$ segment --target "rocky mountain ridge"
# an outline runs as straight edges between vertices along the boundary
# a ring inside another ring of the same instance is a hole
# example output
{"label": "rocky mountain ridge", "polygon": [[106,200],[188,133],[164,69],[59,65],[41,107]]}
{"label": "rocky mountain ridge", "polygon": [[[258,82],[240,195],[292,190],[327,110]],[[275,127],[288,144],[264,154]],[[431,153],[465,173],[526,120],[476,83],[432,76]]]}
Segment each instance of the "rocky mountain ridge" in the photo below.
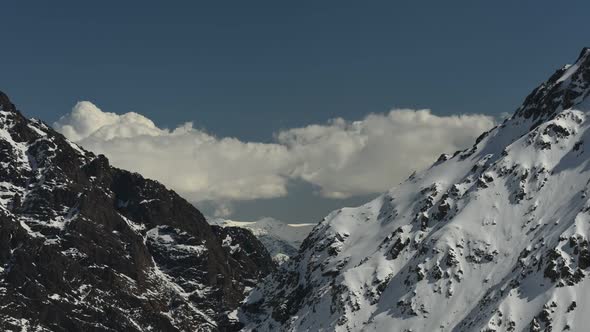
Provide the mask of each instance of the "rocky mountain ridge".
{"label": "rocky mountain ridge", "polygon": [[590,300],[585,296],[590,290],[590,197],[590,156],[587,151],[590,144],[590,50],[585,48],[573,65],[563,67],[530,94],[513,116],[478,138],[471,148],[441,157],[428,169],[412,176],[402,184],[363,206],[334,211],[316,227],[302,245],[298,255],[279,272],[272,275],[250,294],[238,316],[246,325],[245,331],[579,331],[586,330],[590,322],[585,313],[590,309]]}
{"label": "rocky mountain ridge", "polygon": [[251,288],[274,268],[271,258],[260,242],[248,231],[210,226],[199,211],[175,193],[160,184],[133,173],[111,167],[106,157],[83,150],[40,121],[26,119],[4,94],[0,93],[0,260],[0,330],[8,331],[230,331],[239,329],[241,325],[230,316]]}

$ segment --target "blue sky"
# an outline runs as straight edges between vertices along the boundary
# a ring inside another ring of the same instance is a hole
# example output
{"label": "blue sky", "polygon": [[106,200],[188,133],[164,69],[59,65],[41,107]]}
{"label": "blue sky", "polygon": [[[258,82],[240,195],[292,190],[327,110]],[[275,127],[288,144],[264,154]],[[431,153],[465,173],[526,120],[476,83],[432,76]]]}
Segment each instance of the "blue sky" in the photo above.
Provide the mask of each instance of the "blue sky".
{"label": "blue sky", "polygon": [[158,1],[44,2],[20,1],[2,5],[2,45],[0,85],[28,114],[50,121],[68,111],[77,100],[92,100],[104,109],[119,113],[131,111],[141,112],[165,127],[192,120],[215,134],[267,141],[276,129],[323,121],[336,116],[357,119],[370,112],[383,112],[393,107],[431,108],[437,114],[473,112],[495,114],[512,111],[530,90],[561,64],[572,60],[589,39],[584,24],[590,4],[582,2],[568,6],[562,2],[484,2],[462,1],[448,2],[344,1],[314,1],[291,3],[268,1],[203,2],[183,1],[171,4]]}
{"label": "blue sky", "polygon": [[[393,108],[430,108],[435,115],[479,113],[495,116],[515,109],[529,92],[561,65],[573,61],[582,47],[588,45],[587,22],[588,2],[524,1],[510,2],[456,1],[452,2],[430,1],[401,2],[395,1],[315,1],[285,2],[267,1],[169,2],[153,1],[49,2],[20,1],[3,4],[0,22],[3,49],[0,53],[0,89],[6,92],[26,115],[37,117],[51,123],[70,111],[77,101],[90,100],[104,111],[119,113],[138,112],[152,120],[160,127],[173,128],[187,120],[219,137],[235,137],[243,141],[272,142],[274,134],[282,130],[320,123],[336,117],[352,120],[363,119],[368,113],[383,113]],[[314,217],[338,204],[331,202],[314,208]]]}

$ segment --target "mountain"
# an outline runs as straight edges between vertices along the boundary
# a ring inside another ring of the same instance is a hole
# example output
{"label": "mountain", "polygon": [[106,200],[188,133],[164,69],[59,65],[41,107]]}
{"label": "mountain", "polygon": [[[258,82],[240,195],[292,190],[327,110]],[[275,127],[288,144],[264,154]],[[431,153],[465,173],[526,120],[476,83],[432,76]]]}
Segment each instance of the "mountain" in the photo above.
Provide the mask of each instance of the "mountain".
{"label": "mountain", "polygon": [[311,231],[315,225],[310,223],[294,224],[288,224],[272,218],[264,218],[260,220],[252,222],[236,221],[218,218],[209,219],[210,224],[225,227],[236,227],[248,229],[263,243],[275,262],[281,264],[297,254],[299,248],[304,240]]}
{"label": "mountain", "polygon": [[251,293],[238,314],[250,331],[586,331],[589,323],[590,295],[590,196],[590,49],[584,49],[574,65],[563,67],[532,92],[510,118],[479,137],[470,149],[443,156],[430,168],[412,176],[400,185],[363,206],[334,211],[321,222],[304,241],[298,255],[279,273],[273,274]]}
{"label": "mountain", "polygon": [[251,288],[274,268],[271,258],[260,242],[247,230],[210,226],[200,212],[185,200],[159,183],[111,166],[106,158],[83,150],[40,121],[25,119],[4,93],[0,93],[0,240],[0,331],[227,331],[240,329],[240,324],[231,315]]}

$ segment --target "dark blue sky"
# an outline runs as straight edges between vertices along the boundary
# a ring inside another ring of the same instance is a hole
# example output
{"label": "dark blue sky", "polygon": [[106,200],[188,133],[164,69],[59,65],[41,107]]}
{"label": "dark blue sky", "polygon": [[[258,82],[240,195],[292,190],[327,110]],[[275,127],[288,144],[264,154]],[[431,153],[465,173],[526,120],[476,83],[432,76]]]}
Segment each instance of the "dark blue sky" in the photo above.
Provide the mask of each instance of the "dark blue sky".
{"label": "dark blue sky", "polygon": [[522,1],[507,2],[459,1],[448,2],[350,1],[233,1],[157,1],[58,1],[17,1],[2,4],[1,16],[0,86],[26,114],[52,122],[65,113],[79,100],[91,100],[106,111],[121,113],[135,111],[150,117],[160,125],[170,127],[189,120],[219,136],[236,136],[243,139],[266,141],[279,129],[320,122],[338,116],[357,120],[370,112],[384,112],[393,107],[431,108],[437,114],[477,112],[495,114],[513,111],[529,91],[562,64],[573,61],[582,47],[588,45],[587,15],[590,3]]}

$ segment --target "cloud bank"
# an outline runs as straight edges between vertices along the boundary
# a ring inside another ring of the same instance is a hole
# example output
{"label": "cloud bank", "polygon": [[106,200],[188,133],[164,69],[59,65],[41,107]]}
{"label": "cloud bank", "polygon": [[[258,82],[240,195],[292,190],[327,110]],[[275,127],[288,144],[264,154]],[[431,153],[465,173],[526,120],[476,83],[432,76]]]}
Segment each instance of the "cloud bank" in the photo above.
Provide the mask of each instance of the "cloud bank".
{"label": "cloud bank", "polygon": [[91,102],[83,101],[76,104],[71,112],[54,123],[54,127],[67,137],[93,152],[105,154],[115,166],[138,172],[147,177],[158,180],[195,202],[207,200],[230,201],[280,197],[287,195],[287,185],[290,180],[303,180],[316,186],[320,195],[331,198],[344,198],[356,195],[382,192],[397,184],[413,171],[427,167],[442,153],[449,153],[470,146],[476,137],[495,124],[494,117],[476,114],[445,116],[434,115],[428,110],[397,109],[385,114],[370,114],[361,120],[352,122],[338,118],[325,123],[277,132],[273,143],[246,142],[233,138],[219,138],[195,128],[190,121],[172,130],[157,127],[153,121],[137,113],[116,114],[104,112]]}

